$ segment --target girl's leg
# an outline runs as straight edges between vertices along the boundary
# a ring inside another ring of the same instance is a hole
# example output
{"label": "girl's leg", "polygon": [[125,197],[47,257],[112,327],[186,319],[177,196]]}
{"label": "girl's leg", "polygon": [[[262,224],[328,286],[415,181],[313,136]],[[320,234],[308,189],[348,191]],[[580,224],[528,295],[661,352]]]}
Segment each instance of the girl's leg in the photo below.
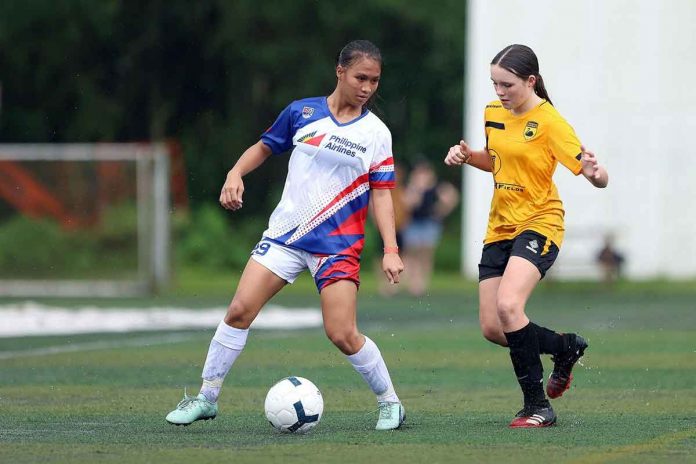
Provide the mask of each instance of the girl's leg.
{"label": "girl's leg", "polygon": [[480,326],[483,336],[488,340],[493,343],[506,347],[507,343],[497,311],[497,297],[498,291],[502,277],[490,277],[479,282],[479,318]]}
{"label": "girl's leg", "polygon": [[357,288],[354,282],[346,280],[340,280],[324,287],[321,291],[321,304],[325,331],[328,337],[346,356],[356,370],[368,384],[377,397],[380,408],[380,418],[377,425],[377,429],[391,429],[398,428],[404,420],[403,408],[393,386],[387,367],[377,346],[373,341],[359,332],[357,326],[356,314],[357,300]]}
{"label": "girl's leg", "polygon": [[425,267],[423,261],[424,254],[422,246],[419,244],[409,246],[404,253],[404,259],[405,269],[404,274],[407,278],[408,291],[410,295],[418,297],[424,296],[425,292]]}
{"label": "girl's leg", "polygon": [[511,256],[499,285],[496,305],[498,316],[510,350],[511,361],[524,396],[524,407],[510,425],[514,427],[535,427],[551,425],[555,422],[555,416],[545,396],[543,388],[543,367],[541,362],[538,337],[534,326],[525,315],[525,304],[542,276],[534,264],[523,258],[516,256]]}
{"label": "girl's leg", "polygon": [[526,302],[539,281],[541,276],[536,266],[526,259],[516,256],[511,256],[506,267],[500,282],[496,300],[497,312],[503,332],[507,333],[519,330],[528,325],[529,321],[525,313]]}
{"label": "girl's leg", "polygon": [[[497,299],[498,289],[500,285],[501,277],[496,277],[483,280],[479,284],[479,317],[481,330],[484,337],[491,342],[507,348],[507,342],[497,311]],[[535,324],[531,322],[537,334],[541,354],[548,354],[557,355],[571,351],[573,334],[560,334],[549,329]]]}
{"label": "girl's leg", "polygon": [[422,285],[421,294],[425,295],[430,287],[433,272],[435,253],[435,245],[431,246],[426,246],[421,249],[421,257],[420,257],[422,268]]}
{"label": "girl's leg", "polygon": [[203,382],[200,393],[204,395],[210,402],[216,402],[224,379],[233,364],[245,346],[249,327],[262,308],[287,282],[253,259],[249,259],[240,279],[237,289],[224,318],[220,323],[210,345],[202,373]]}
{"label": "girl's leg", "polygon": [[268,269],[251,258],[246,266],[224,320],[220,323],[210,345],[202,373],[203,383],[199,395],[195,397],[186,397],[166,417],[167,422],[177,425],[188,425],[199,420],[206,420],[215,418],[218,412],[217,399],[224,379],[233,364],[245,346],[248,328],[266,302],[287,283]]}

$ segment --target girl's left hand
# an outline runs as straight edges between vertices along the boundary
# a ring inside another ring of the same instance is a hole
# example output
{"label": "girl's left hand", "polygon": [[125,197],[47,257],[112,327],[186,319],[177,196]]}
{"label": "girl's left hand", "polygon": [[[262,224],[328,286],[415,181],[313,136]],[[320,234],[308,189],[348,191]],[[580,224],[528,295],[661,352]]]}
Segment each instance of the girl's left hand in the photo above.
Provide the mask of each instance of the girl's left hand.
{"label": "girl's left hand", "polygon": [[581,154],[582,171],[585,177],[594,179],[599,181],[600,175],[598,162],[594,153],[588,150],[583,146],[581,146],[582,153]]}
{"label": "girl's left hand", "polygon": [[382,268],[387,278],[391,284],[395,284],[399,283],[400,273],[404,270],[404,266],[402,261],[400,257],[397,253],[385,253],[383,259]]}

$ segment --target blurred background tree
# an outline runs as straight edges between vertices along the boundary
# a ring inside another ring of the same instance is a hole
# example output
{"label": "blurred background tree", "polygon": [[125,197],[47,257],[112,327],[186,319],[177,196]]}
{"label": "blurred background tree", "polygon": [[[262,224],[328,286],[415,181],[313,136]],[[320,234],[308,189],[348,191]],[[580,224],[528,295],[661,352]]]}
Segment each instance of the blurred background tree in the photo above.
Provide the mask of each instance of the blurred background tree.
{"label": "blurred background tree", "polygon": [[[114,142],[151,141],[176,138],[182,145],[186,161],[191,209],[215,202],[227,171],[245,148],[252,144],[291,100],[330,93],[335,86],[335,55],[348,40],[367,38],[380,46],[384,58],[383,75],[375,111],[392,130],[395,156],[405,162],[422,153],[438,165],[448,146],[461,136],[462,114],[465,2],[450,0],[427,2],[392,0],[359,0],[342,4],[312,0],[283,1],[233,0],[170,1],[6,0],[0,3],[0,79],[3,93],[0,133],[1,143]],[[277,157],[246,179],[248,207],[236,214],[239,219],[266,217],[276,204],[282,190],[287,157]],[[458,171],[440,169],[444,177],[458,176]]]}

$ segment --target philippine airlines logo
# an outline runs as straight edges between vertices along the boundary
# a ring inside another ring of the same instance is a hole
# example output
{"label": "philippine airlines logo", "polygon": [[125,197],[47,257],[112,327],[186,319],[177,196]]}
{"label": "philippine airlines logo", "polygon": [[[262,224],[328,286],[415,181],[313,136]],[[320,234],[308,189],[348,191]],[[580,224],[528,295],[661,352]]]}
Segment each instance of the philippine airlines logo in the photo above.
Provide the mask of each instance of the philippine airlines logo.
{"label": "philippine airlines logo", "polygon": [[298,139],[298,143],[302,143],[314,146],[319,146],[326,134],[316,135],[317,131],[313,131],[304,135]]}
{"label": "philippine airlines logo", "polygon": [[302,116],[305,120],[306,119],[310,118],[313,114],[314,112],[314,107],[304,106],[302,110]]}

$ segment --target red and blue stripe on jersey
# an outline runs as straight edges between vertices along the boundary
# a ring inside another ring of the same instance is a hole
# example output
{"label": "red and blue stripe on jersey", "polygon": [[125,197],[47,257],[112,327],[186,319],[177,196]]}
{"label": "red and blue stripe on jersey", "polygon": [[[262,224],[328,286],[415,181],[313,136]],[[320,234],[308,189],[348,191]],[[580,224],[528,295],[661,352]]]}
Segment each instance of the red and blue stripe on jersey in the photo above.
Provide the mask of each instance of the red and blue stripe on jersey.
{"label": "red and blue stripe on jersey", "polygon": [[264,236],[278,242],[319,255],[347,255],[359,257],[364,243],[364,232],[370,189],[389,189],[395,186],[394,164],[391,152],[391,135],[382,122],[369,111],[347,123],[338,123],[330,112],[325,96],[294,101],[282,112],[273,125],[261,136],[261,141],[272,149],[273,154],[279,154],[293,148],[283,196],[272,216]]}

